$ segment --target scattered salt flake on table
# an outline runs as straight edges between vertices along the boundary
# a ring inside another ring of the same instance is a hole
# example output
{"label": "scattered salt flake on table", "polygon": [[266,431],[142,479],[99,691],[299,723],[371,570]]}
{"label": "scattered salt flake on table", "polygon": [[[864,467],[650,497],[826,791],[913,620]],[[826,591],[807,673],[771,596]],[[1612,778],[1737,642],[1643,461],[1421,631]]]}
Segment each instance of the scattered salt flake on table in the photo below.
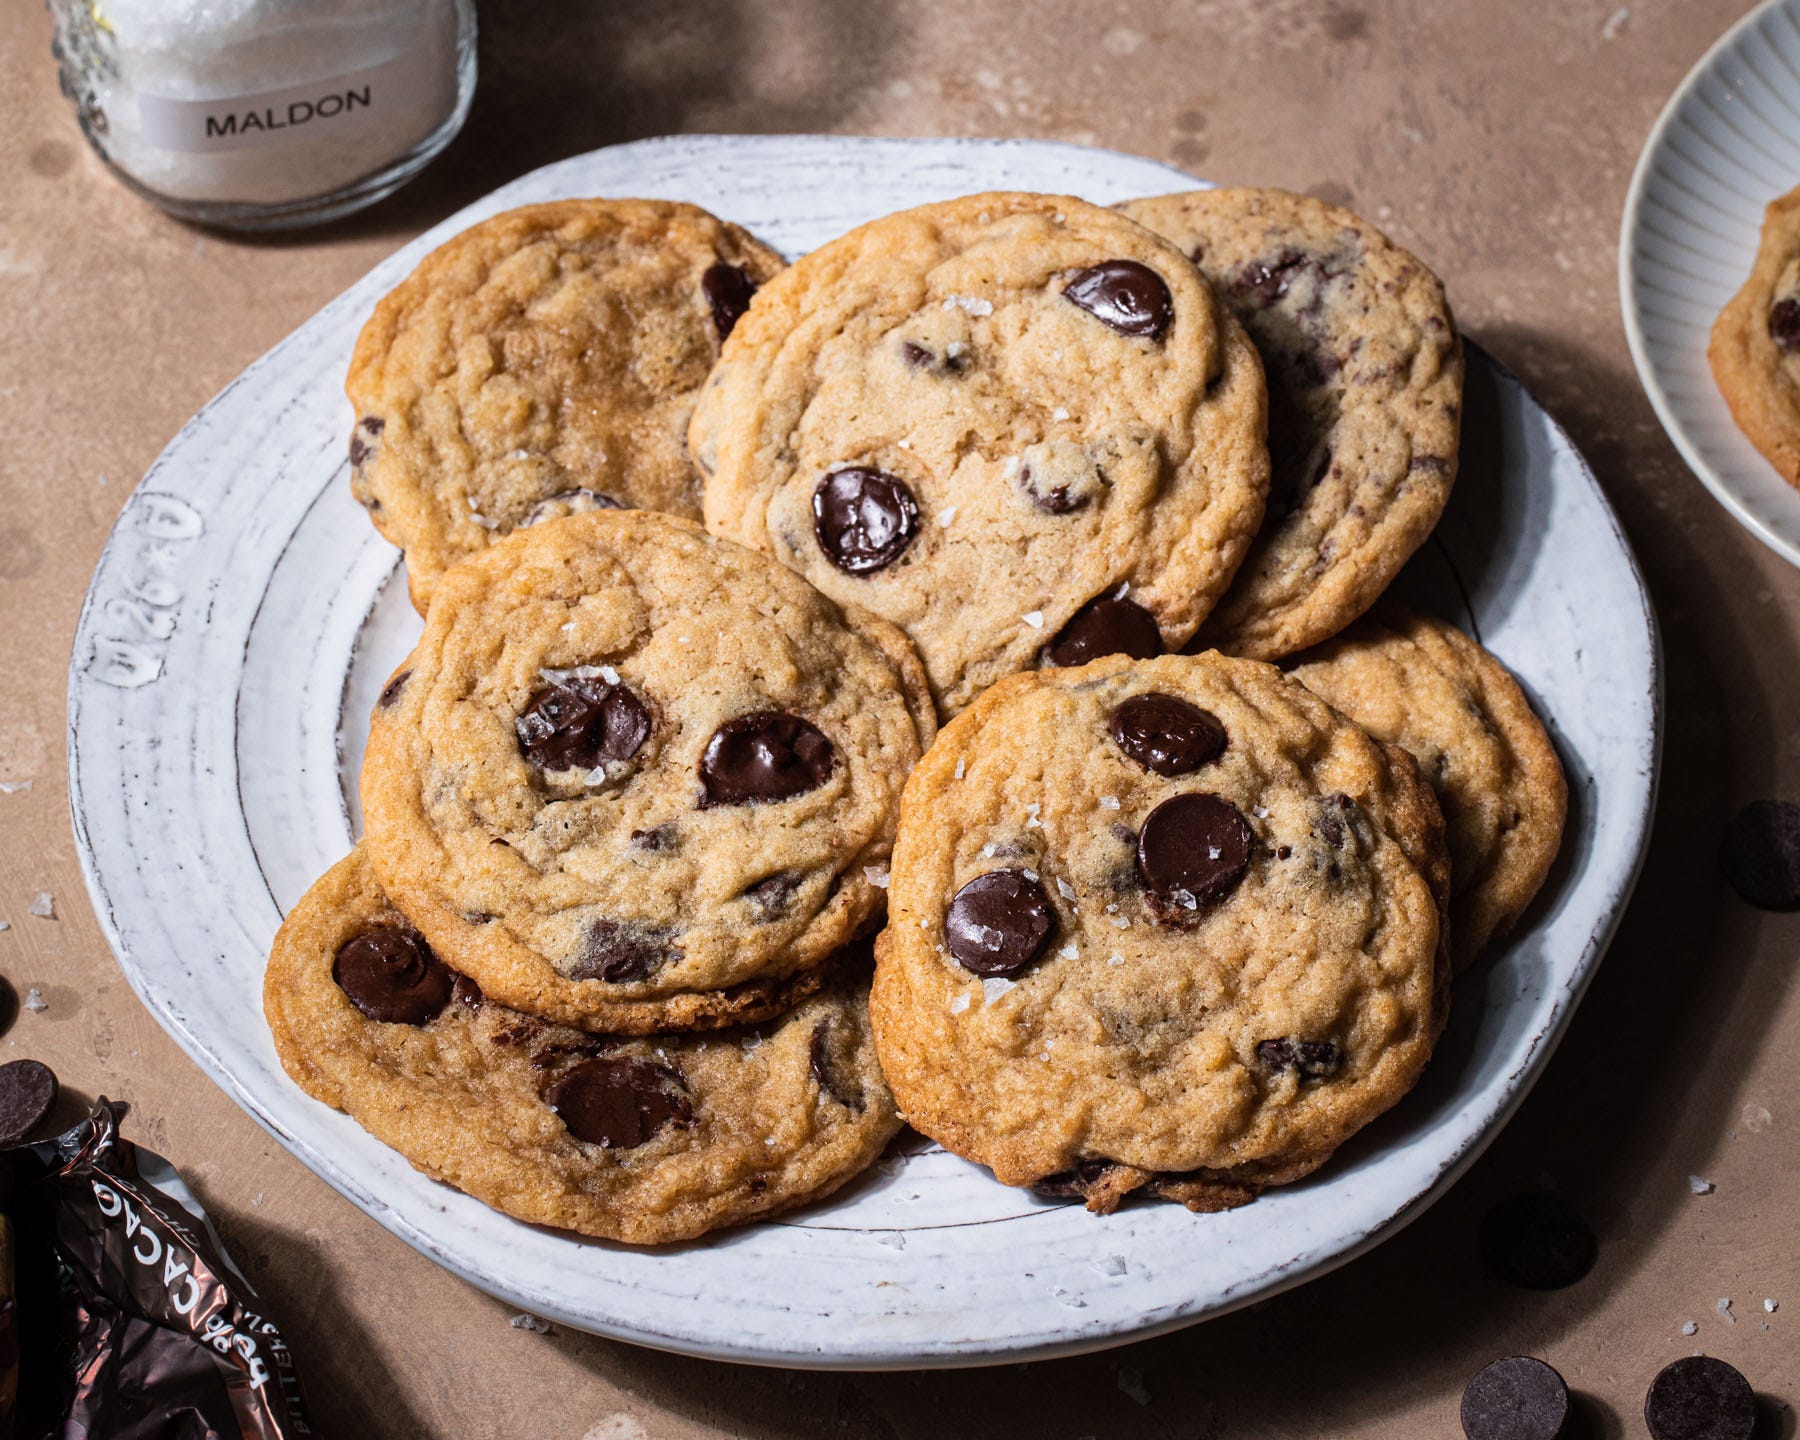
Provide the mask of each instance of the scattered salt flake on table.
{"label": "scattered salt flake on table", "polygon": [[1076,944],[1070,943],[1060,949],[1059,954],[1064,958],[1073,959],[1077,958],[1079,952]]}
{"label": "scattered salt flake on table", "polygon": [[1123,1257],[1118,1255],[1110,1255],[1096,1261],[1092,1262],[1094,1268],[1104,1275],[1111,1276],[1117,1276],[1124,1275],[1127,1271],[1127,1263]]}
{"label": "scattered salt flake on table", "polygon": [[1119,797],[1112,795],[1103,795],[1098,799],[1101,807],[1108,810],[1118,810],[1122,807]]}
{"label": "scattered salt flake on table", "polygon": [[261,1206],[264,1202],[265,1197],[264,1192],[257,1192],[252,1198],[252,1202],[254,1206]]}
{"label": "scattered salt flake on table", "polygon": [[1765,1298],[1763,1302],[1763,1307],[1766,1313],[1774,1313],[1778,1308],[1778,1301],[1773,1298]]}
{"label": "scattered salt flake on table", "polygon": [[1148,1406],[1151,1402],[1151,1395],[1144,1382],[1144,1374],[1141,1368],[1128,1366],[1120,1368],[1118,1375],[1118,1388],[1130,1398],[1141,1406]]}
{"label": "scattered salt flake on table", "polygon": [[1034,610],[1025,613],[1022,618],[1027,625],[1035,629],[1042,628],[1044,621],[1044,616],[1042,610]]}
{"label": "scattered salt flake on table", "polygon": [[27,793],[31,791],[33,784],[31,779],[15,781],[0,781],[0,794],[8,794]]}
{"label": "scattered salt flake on table", "polygon": [[1715,1308],[1719,1315],[1729,1323],[1736,1324],[1736,1318],[1731,1311],[1731,1299],[1722,1296],[1716,1303]]}
{"label": "scattered salt flake on table", "polygon": [[24,1009],[36,1013],[41,1013],[49,1008],[39,988],[34,986],[27,989],[23,1002]]}
{"label": "scattered salt flake on table", "polygon": [[1075,1309],[1086,1308],[1087,1302],[1081,1297],[1061,1287],[1053,1286],[1051,1292],[1058,1302],[1068,1308]]}
{"label": "scattered salt flake on table", "polygon": [[864,866],[863,873],[868,883],[877,888],[886,890],[889,885],[889,871],[887,866]]}
{"label": "scattered salt flake on table", "polygon": [[956,516],[958,507],[954,506],[949,506],[940,511],[938,515],[938,521],[940,525],[947,526],[951,524]]}
{"label": "scattered salt flake on table", "polygon": [[1063,878],[1059,876],[1056,880],[1056,885],[1059,893],[1063,898],[1071,900],[1076,898],[1077,893],[1073,886]]}
{"label": "scattered salt flake on table", "polygon": [[950,1002],[949,1007],[951,1013],[960,1014],[967,1010],[971,1002],[971,997],[969,993],[965,992],[957,994]]}
{"label": "scattered salt flake on table", "polygon": [[982,983],[985,1005],[994,1003],[1014,987],[1017,982],[1001,977],[984,977]]}
{"label": "scattered salt flake on table", "polygon": [[47,892],[38,892],[28,906],[28,913],[35,917],[50,919],[55,919],[55,911],[53,897]]}
{"label": "scattered salt flake on table", "polygon": [[1690,1175],[1687,1180],[1692,1194],[1699,1196],[1713,1193],[1716,1187],[1711,1181],[1697,1175]]}
{"label": "scattered salt flake on table", "polygon": [[537,1334],[549,1334],[552,1330],[550,1323],[530,1314],[522,1312],[511,1317],[509,1323],[511,1327]]}
{"label": "scattered salt flake on table", "polygon": [[1697,1334],[1698,1326],[1696,1322],[1690,1320],[1683,1323],[1681,1327],[1681,1333],[1688,1337]]}
{"label": "scattered salt flake on table", "polygon": [[1629,22],[1631,13],[1628,7],[1620,7],[1615,9],[1601,27],[1602,39],[1611,40],[1616,38]]}

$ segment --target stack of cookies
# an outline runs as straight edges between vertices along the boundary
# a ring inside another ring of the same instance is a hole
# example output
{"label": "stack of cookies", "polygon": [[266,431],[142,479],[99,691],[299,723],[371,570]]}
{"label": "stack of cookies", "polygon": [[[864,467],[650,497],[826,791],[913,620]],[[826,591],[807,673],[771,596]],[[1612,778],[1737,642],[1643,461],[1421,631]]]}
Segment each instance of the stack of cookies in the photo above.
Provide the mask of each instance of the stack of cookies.
{"label": "stack of cookies", "polygon": [[766,245],[691,206],[653,201],[570,201],[502,214],[444,245],[376,309],[352,361],[352,486],[382,532],[402,548],[425,633],[380,697],[362,775],[366,836],[289,914],[269,960],[264,1007],[288,1073],[430,1173],[515,1216],[634,1243],[680,1240],[824,1196],[876,1159],[904,1122],[1013,1183],[1110,1211],[1132,1192],[1217,1210],[1308,1173],[1415,1083],[1446,1020],[1452,972],[1513,923],[1545,878],[1563,828],[1563,776],[1548,738],[1503,665],[1449,625],[1374,604],[1441,515],[1457,466],[1463,357],[1440,284],[1419,262],[1341,208],[1274,191],[1221,189],[1101,208],[1070,197],[993,192],[871,222],[787,267]]}

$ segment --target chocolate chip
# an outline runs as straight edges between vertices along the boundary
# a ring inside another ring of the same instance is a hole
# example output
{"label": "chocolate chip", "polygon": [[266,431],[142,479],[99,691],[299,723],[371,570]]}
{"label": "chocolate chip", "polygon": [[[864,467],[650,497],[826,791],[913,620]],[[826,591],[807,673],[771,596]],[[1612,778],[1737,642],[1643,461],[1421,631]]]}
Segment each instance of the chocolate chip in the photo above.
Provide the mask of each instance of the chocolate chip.
{"label": "chocolate chip", "polygon": [[679,843],[679,833],[677,824],[671,820],[648,829],[630,830],[628,839],[630,846],[635,849],[655,853],[670,851],[676,849]]}
{"label": "chocolate chip", "polygon": [[439,961],[421,936],[411,930],[385,925],[372,927],[349,939],[337,950],[332,969],[333,978],[351,1002],[365,1016],[378,1022],[423,1025],[443,1011],[452,993],[452,973]]}
{"label": "chocolate chip", "polygon": [[918,371],[961,375],[968,367],[967,347],[954,343],[941,355],[926,346],[913,341],[903,341],[901,347],[901,358],[908,368]]}
{"label": "chocolate chip", "polygon": [[786,871],[769,876],[750,885],[742,893],[757,913],[758,918],[765,921],[779,918],[787,912],[796,891],[804,878],[800,872]]}
{"label": "chocolate chip", "polygon": [[688,1124],[693,1118],[693,1104],[680,1073],[669,1066],[636,1057],[616,1056],[588,1059],[563,1074],[545,1093],[545,1103],[558,1115],[574,1138],[606,1148],[629,1149],[642,1145],[672,1124]]}
{"label": "chocolate chip", "polygon": [[352,466],[362,466],[370,452],[370,448],[358,434],[353,433],[348,446],[348,457]]}
{"label": "chocolate chip", "polygon": [[1238,808],[1220,796],[1204,793],[1177,794],[1157,806],[1145,819],[1137,841],[1136,869],[1157,917],[1169,923],[1188,923],[1197,917],[1198,908],[1220,902],[1240,883],[1248,867],[1254,835]]}
{"label": "chocolate chip", "polygon": [[607,760],[624,761],[636,754],[650,734],[652,720],[647,706],[625,686],[597,678],[572,677],[537,691],[514,723],[519,745],[527,760],[547,770],[592,769]]}
{"label": "chocolate chip", "polygon": [[866,1100],[860,1080],[854,1073],[854,1035],[829,1015],[816,1023],[810,1040],[809,1057],[810,1071],[822,1094],[828,1095],[844,1108],[860,1113],[865,1108]]}
{"label": "chocolate chip", "polygon": [[1299,251],[1289,249],[1271,261],[1256,261],[1243,268],[1227,282],[1236,299],[1264,310],[1284,297],[1296,276],[1309,268],[1317,268],[1317,261]]}
{"label": "chocolate chip", "polygon": [[1679,1358],[1660,1371],[1647,1391],[1644,1411],[1645,1423],[1654,1440],[1752,1440],[1757,1422],[1755,1393],[1746,1378],[1730,1364],[1707,1355]]}
{"label": "chocolate chip", "polygon": [[522,523],[524,529],[554,519],[601,510],[615,510],[628,508],[623,502],[609,494],[586,488],[578,488],[555,493],[537,502],[526,515]]}
{"label": "chocolate chip", "polygon": [[902,359],[910,369],[928,369],[934,367],[938,359],[931,350],[915,342],[904,341],[901,348]]}
{"label": "chocolate chip", "polygon": [[1542,1360],[1527,1356],[1512,1356],[1493,1361],[1474,1376],[1463,1393],[1460,1416],[1467,1440],[1561,1440],[1570,1414],[1570,1397],[1561,1375]]}
{"label": "chocolate chip", "polygon": [[1078,666],[1107,655],[1121,653],[1136,659],[1152,658],[1163,652],[1162,637],[1155,619],[1148,610],[1128,599],[1100,597],[1088,602],[1069,619],[1048,647],[1045,656],[1051,665],[1059,667]]}
{"label": "chocolate chip", "polygon": [[782,801],[823,785],[836,766],[835,750],[825,735],[809,722],[784,711],[758,711],[736,717],[718,728],[708,743],[699,766],[704,793],[701,806]]}
{"label": "chocolate chip", "polygon": [[1771,336],[1778,348],[1786,352],[1800,350],[1800,299],[1784,298],[1775,304],[1770,311],[1769,326]]}
{"label": "chocolate chip", "polygon": [[1044,888],[1020,870],[1004,869],[984,873],[964,885],[954,898],[944,919],[947,949],[967,971],[984,976],[1011,976],[1023,970],[1044,952],[1055,928],[1055,915]]}
{"label": "chocolate chip", "polygon": [[1169,288],[1157,273],[1139,262],[1128,260],[1110,260],[1079,272],[1062,290],[1063,297],[1121,334],[1158,339],[1164,334],[1172,318],[1173,310]]}
{"label": "chocolate chip", "polygon": [[399,671],[388,681],[379,695],[378,704],[381,709],[388,709],[397,703],[411,675],[411,669]]}
{"label": "chocolate chip", "polygon": [[673,932],[665,928],[601,919],[590,925],[569,972],[572,979],[621,984],[644,980],[664,965],[680,958],[682,952],[672,944]]}
{"label": "chocolate chip", "polygon": [[1255,1047],[1256,1056],[1265,1069],[1277,1073],[1288,1070],[1296,1070],[1303,1079],[1320,1079],[1333,1077],[1341,1068],[1343,1056],[1339,1047],[1331,1042],[1285,1038],[1260,1040]]}
{"label": "chocolate chip", "polygon": [[1722,835],[1720,859],[1728,881],[1744,900],[1763,908],[1784,909],[1800,904],[1800,806],[1785,801],[1757,800],[1743,807],[1727,822]]}
{"label": "chocolate chip", "polygon": [[1526,1193],[1502,1201],[1491,1210],[1482,1223],[1480,1241],[1484,1260],[1502,1279],[1522,1287],[1543,1290],[1562,1288],[1584,1277],[1596,1259],[1597,1243],[1591,1228],[1567,1203],[1551,1195]]}
{"label": "chocolate chip", "polygon": [[1355,801],[1350,797],[1340,792],[1321,797],[1319,803],[1319,813],[1315,828],[1321,839],[1334,848],[1342,848],[1349,834],[1349,822],[1360,813]]}
{"label": "chocolate chip", "polygon": [[896,476],[869,467],[846,467],[827,473],[816,486],[812,504],[814,531],[819,545],[832,564],[845,573],[857,575],[878,571],[893,563],[908,548],[919,528],[919,509],[910,488]]}
{"label": "chocolate chip", "polygon": [[708,268],[702,277],[702,288],[710,306],[715,329],[721,342],[727,338],[749,306],[757,287],[743,267],[721,262]]}
{"label": "chocolate chip", "polygon": [[1112,740],[1125,755],[1146,769],[1167,777],[1190,773],[1217,759],[1228,743],[1225,728],[1215,715],[1170,694],[1150,692],[1128,698],[1115,709],[1108,725]]}
{"label": "chocolate chip", "polygon": [[25,1142],[49,1114],[58,1093],[58,1082],[53,1070],[33,1059],[19,1059],[0,1065],[0,1149]]}
{"label": "chocolate chip", "polygon": [[1072,513],[1086,506],[1090,499],[1089,495],[1075,493],[1068,485],[1043,485],[1035,474],[1033,468],[1027,464],[1020,469],[1020,484],[1036,507],[1047,513],[1057,515]]}
{"label": "chocolate chip", "polygon": [[377,416],[363,416],[360,421],[361,428],[372,436],[379,436],[385,429],[385,418]]}

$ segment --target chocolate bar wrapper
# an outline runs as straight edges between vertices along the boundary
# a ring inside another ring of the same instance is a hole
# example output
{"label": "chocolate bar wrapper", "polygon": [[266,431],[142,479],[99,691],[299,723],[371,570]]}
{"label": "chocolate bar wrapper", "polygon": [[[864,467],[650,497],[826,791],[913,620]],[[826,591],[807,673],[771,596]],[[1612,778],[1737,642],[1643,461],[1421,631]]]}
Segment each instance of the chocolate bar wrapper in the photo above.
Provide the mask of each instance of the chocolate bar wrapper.
{"label": "chocolate bar wrapper", "polygon": [[313,1436],[295,1367],[280,1328],[227,1254],[203,1209],[168,1162],[120,1137],[119,1123],[127,1107],[102,1097],[86,1120],[52,1140],[0,1154],[6,1177],[5,1211],[14,1231],[21,1354],[18,1429],[20,1440],[146,1440],[176,1434],[220,1440],[289,1440]]}

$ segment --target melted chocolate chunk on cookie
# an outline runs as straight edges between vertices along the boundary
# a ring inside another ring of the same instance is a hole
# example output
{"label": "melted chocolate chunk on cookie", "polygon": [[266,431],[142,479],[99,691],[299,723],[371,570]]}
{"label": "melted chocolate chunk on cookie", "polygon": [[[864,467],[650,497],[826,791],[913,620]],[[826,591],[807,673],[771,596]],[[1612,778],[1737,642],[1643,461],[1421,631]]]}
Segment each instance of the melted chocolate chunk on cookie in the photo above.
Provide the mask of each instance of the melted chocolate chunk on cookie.
{"label": "melted chocolate chunk on cookie", "polygon": [[1273,259],[1252,262],[1226,281],[1235,298],[1258,309],[1266,309],[1285,298],[1296,278],[1310,270],[1321,270],[1317,258],[1290,248]]}
{"label": "melted chocolate chunk on cookie", "polygon": [[521,526],[526,528],[554,519],[601,510],[616,510],[628,508],[623,502],[609,494],[586,488],[576,488],[555,493],[537,502],[525,516]]}
{"label": "melted chocolate chunk on cookie", "polygon": [[423,1025],[437,1016],[448,1004],[453,988],[452,972],[434,955],[420,934],[395,926],[375,926],[351,938],[337,950],[332,969],[333,979],[355,1007],[368,1018],[379,1022]]}
{"label": "melted chocolate chunk on cookie", "polygon": [[1530,1356],[1511,1356],[1496,1360],[1478,1372],[1465,1388],[1459,1416],[1467,1440],[1560,1440],[1565,1435],[1570,1413],[1570,1396],[1561,1375],[1546,1363]]}
{"label": "melted chocolate chunk on cookie", "polygon": [[652,853],[661,853],[675,850],[679,844],[679,830],[676,822],[668,821],[651,828],[629,831],[628,842],[631,848]]}
{"label": "melted chocolate chunk on cookie", "polygon": [[0,1149],[17,1145],[27,1141],[48,1115],[57,1097],[59,1087],[57,1077],[49,1067],[34,1059],[18,1059],[0,1065]]}
{"label": "melted chocolate chunk on cookie", "polygon": [[738,321],[747,310],[758,287],[743,267],[721,262],[707,268],[702,277],[702,289],[711,309],[713,323],[721,344],[729,335]]}
{"label": "melted chocolate chunk on cookie", "polygon": [[1222,901],[1240,883],[1247,870],[1254,839],[1251,828],[1233,804],[1218,795],[1189,792],[1162,802],[1146,817],[1137,842],[1136,867],[1154,914],[1165,923],[1184,924],[1197,920],[1200,908]]}
{"label": "melted chocolate chunk on cookie", "polygon": [[486,1000],[477,982],[468,976],[459,972],[453,972],[452,994],[455,1001],[469,1010],[478,1010]]}
{"label": "melted chocolate chunk on cookie", "polygon": [[1112,259],[1079,272],[1062,290],[1063,297],[1122,335],[1159,339],[1166,331],[1173,317],[1172,299],[1166,283],[1154,270],[1134,260]]}
{"label": "melted chocolate chunk on cookie", "polygon": [[702,809],[718,805],[775,802],[785,800],[819,787],[830,777],[837,763],[834,747],[821,731],[801,718],[781,711],[760,711],[739,716],[720,726],[708,743],[699,766],[703,790]]}
{"label": "melted chocolate chunk on cookie", "polygon": [[545,1102],[563,1121],[573,1138],[608,1149],[629,1149],[643,1145],[671,1125],[687,1125],[693,1120],[693,1103],[680,1072],[669,1066],[636,1057],[616,1056],[588,1059],[566,1072],[544,1093]]}
{"label": "melted chocolate chunk on cookie", "polygon": [[1342,1067],[1343,1055],[1337,1044],[1327,1041],[1312,1041],[1285,1037],[1259,1041],[1254,1049],[1258,1060],[1267,1071],[1278,1073],[1291,1070],[1296,1072],[1304,1079],[1324,1079],[1334,1077]]}
{"label": "melted chocolate chunk on cookie", "polygon": [[809,1069],[822,1094],[827,1095],[845,1108],[860,1113],[867,1106],[862,1084],[854,1071],[855,1036],[829,1014],[816,1023],[810,1039],[809,1054]]}
{"label": "melted chocolate chunk on cookie", "polygon": [[920,512],[910,488],[900,478],[870,467],[846,467],[828,473],[817,483],[812,502],[814,534],[827,559],[838,569],[852,575],[874,573],[897,561],[918,533]]}
{"label": "melted chocolate chunk on cookie", "polygon": [[1744,1376],[1728,1363],[1711,1356],[1697,1355],[1677,1359],[1658,1373],[1647,1392],[1644,1410],[1645,1423],[1653,1440],[1751,1440],[1757,1429],[1757,1406],[1754,1391]]}
{"label": "melted chocolate chunk on cookie", "polygon": [[1227,731],[1215,715],[1180,698],[1160,692],[1150,692],[1128,698],[1115,709],[1108,724],[1111,738],[1123,753],[1138,764],[1167,778],[1190,773],[1217,759],[1227,747]]}
{"label": "melted chocolate chunk on cookie", "polygon": [[952,901],[944,920],[947,949],[965,969],[980,976],[1012,976],[1022,971],[1044,952],[1055,929],[1055,914],[1044,888],[1020,870],[1005,869],[987,872],[964,884]]}
{"label": "melted chocolate chunk on cookie", "polygon": [[1319,812],[1315,828],[1321,839],[1334,848],[1342,848],[1354,829],[1356,820],[1360,817],[1360,809],[1352,798],[1340,792],[1322,797],[1319,802]]}
{"label": "melted chocolate chunk on cookie", "polygon": [[651,715],[646,705],[626,687],[597,678],[572,677],[537,692],[514,723],[520,748],[527,759],[546,770],[592,769],[609,760],[624,761],[635,755],[651,732]]}
{"label": "melted chocolate chunk on cookie", "polygon": [[380,693],[378,700],[379,709],[388,709],[398,702],[412,672],[408,669],[400,672],[391,678]]}
{"label": "melted chocolate chunk on cookie", "polygon": [[1122,653],[1134,659],[1152,658],[1163,653],[1162,635],[1154,617],[1145,608],[1126,598],[1099,597],[1088,602],[1069,619],[1045,651],[1049,665],[1060,667],[1079,666],[1107,655]]}
{"label": "melted chocolate chunk on cookie", "polygon": [[674,932],[666,928],[600,919],[591,923],[570,971],[570,978],[618,984],[642,981],[667,964],[680,959],[682,952],[672,944]]}
{"label": "melted chocolate chunk on cookie", "polygon": [[1091,498],[1087,495],[1074,493],[1068,485],[1045,485],[1028,464],[1021,468],[1019,478],[1021,486],[1037,508],[1049,514],[1060,515],[1072,513],[1086,506]]}
{"label": "melted chocolate chunk on cookie", "polygon": [[752,884],[743,891],[743,897],[749,901],[759,920],[774,921],[787,913],[794,896],[804,877],[800,872],[787,871],[774,874]]}
{"label": "melted chocolate chunk on cookie", "polygon": [[1542,1290],[1563,1288],[1582,1278],[1593,1265],[1598,1248],[1594,1232],[1570,1204],[1552,1195],[1525,1192],[1498,1203],[1486,1216],[1481,1227],[1480,1248],[1489,1267],[1505,1281],[1527,1288]]}
{"label": "melted chocolate chunk on cookie", "polygon": [[1769,325],[1771,337],[1779,350],[1790,353],[1800,350],[1800,299],[1789,297],[1778,301],[1770,310]]}

